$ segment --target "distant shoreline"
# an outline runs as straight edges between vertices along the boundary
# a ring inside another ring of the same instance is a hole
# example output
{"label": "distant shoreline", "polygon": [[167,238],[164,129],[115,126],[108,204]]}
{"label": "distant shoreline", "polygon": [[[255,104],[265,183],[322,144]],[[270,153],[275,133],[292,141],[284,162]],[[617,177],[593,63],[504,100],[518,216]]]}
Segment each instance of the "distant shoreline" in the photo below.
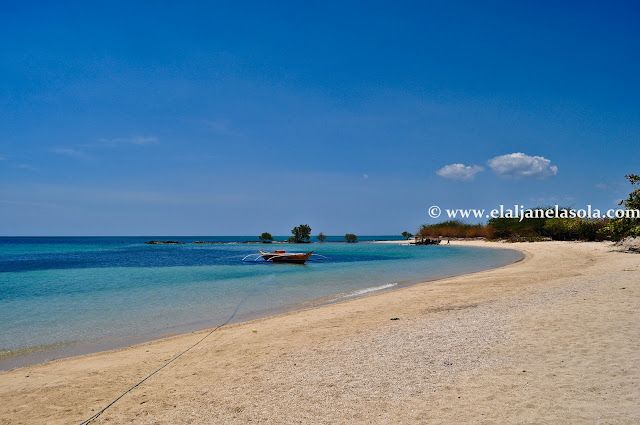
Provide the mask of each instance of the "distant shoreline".
{"label": "distant shoreline", "polygon": [[301,242],[279,241],[275,240],[271,242],[255,241],[247,240],[249,241],[233,241],[229,242],[221,241],[204,241],[198,240],[190,242],[168,241],[152,240],[143,243],[150,245],[170,245],[197,244],[201,245],[214,244],[257,244],[261,245],[280,244],[306,245],[311,244],[324,244],[347,243],[373,243],[410,244],[410,240],[367,240],[351,242],[345,241],[322,241],[324,242],[317,241]]}
{"label": "distant shoreline", "polygon": [[[171,240],[178,239],[193,242],[197,241],[208,242],[207,239],[220,239],[220,241],[212,241],[210,242],[231,243],[292,243],[287,240],[288,236],[279,235],[273,237],[283,239],[274,239],[273,242],[264,242],[259,240],[258,236],[244,235],[222,235],[218,236],[214,235],[123,235],[111,236],[89,235],[82,236],[52,235],[37,236],[31,235],[1,235],[0,240],[19,239],[69,239],[73,240],[84,239],[108,239],[112,240],[133,239],[138,239],[144,241],[159,240]],[[356,242],[389,241],[401,240],[401,235],[361,235]],[[330,235],[328,240],[321,242],[312,237],[310,241],[302,244],[311,243],[325,243],[346,242],[343,235]]]}

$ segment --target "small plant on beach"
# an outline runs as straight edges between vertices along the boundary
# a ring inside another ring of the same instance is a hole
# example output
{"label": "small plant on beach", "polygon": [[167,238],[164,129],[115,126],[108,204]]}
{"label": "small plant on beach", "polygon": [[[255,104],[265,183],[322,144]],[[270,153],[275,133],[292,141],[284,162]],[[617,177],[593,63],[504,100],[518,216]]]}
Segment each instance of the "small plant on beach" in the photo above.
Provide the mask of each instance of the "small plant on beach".
{"label": "small plant on beach", "polygon": [[328,237],[321,232],[317,235],[316,239],[317,238],[321,243],[324,242],[326,239]]}
{"label": "small plant on beach", "polygon": [[351,233],[347,233],[344,238],[349,243],[354,243],[357,241],[357,237],[356,235]]}
{"label": "small plant on beach", "polygon": [[289,242],[298,243],[309,243],[310,241],[311,227],[306,224],[302,224],[293,228],[291,232],[292,232],[293,236],[289,238]]}
{"label": "small plant on beach", "polygon": [[405,239],[409,239],[413,238],[414,235],[406,231],[402,232],[401,234]]}
{"label": "small plant on beach", "polygon": [[258,237],[260,241],[261,241],[264,243],[271,243],[273,240],[273,238],[271,234],[267,232],[264,232]]}

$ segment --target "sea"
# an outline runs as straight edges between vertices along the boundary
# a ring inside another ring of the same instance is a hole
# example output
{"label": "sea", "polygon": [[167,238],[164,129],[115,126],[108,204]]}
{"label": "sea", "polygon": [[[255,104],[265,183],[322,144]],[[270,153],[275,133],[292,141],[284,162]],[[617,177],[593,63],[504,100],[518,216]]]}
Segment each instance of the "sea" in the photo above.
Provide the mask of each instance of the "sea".
{"label": "sea", "polygon": [[[396,240],[402,237],[390,236],[358,236],[358,243],[344,243],[344,237],[329,237],[325,243],[295,244],[284,243],[260,244],[256,238],[244,236],[64,237],[0,237],[0,370],[48,361],[58,358],[106,350],[220,325],[230,319],[236,323],[280,313],[339,301],[428,281],[507,265],[522,259],[523,255],[515,250],[450,245],[418,246],[370,242]],[[301,252],[313,251],[325,258],[302,265],[242,261],[246,256],[267,248]],[[144,243],[151,240],[171,240],[183,243],[175,245],[152,245]],[[275,237],[276,241],[287,237]]]}

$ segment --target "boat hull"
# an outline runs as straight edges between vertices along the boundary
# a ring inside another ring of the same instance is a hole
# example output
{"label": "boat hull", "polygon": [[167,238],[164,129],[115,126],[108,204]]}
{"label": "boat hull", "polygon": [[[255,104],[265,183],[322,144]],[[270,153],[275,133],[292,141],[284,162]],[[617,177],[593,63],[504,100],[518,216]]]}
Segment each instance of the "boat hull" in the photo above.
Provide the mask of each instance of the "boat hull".
{"label": "boat hull", "polygon": [[259,251],[264,260],[272,262],[282,263],[286,263],[303,264],[309,259],[313,252],[311,251],[307,253],[295,254],[292,253],[288,254],[285,252],[268,252]]}

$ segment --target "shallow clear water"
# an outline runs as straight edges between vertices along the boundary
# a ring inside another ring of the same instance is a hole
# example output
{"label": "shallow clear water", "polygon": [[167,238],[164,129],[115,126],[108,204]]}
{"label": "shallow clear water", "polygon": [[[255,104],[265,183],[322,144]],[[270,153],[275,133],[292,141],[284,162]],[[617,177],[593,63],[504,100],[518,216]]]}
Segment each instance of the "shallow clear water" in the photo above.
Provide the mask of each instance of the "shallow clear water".
{"label": "shallow clear water", "polygon": [[[517,251],[454,246],[407,246],[371,243],[271,244],[267,248],[301,252],[311,250],[331,258],[324,262],[313,262],[306,265],[241,263],[243,256],[257,252],[263,245],[235,243],[223,244],[145,245],[146,238],[0,238],[0,355],[30,350],[36,347],[51,348],[72,342],[75,347],[69,355],[146,340],[170,333],[190,331],[224,322],[248,294],[234,321],[246,320],[274,313],[423,281],[505,265],[519,259],[523,256]],[[222,241],[243,241],[249,238],[157,237],[188,242],[199,240]],[[34,360],[41,361],[49,357],[41,357]]]}

